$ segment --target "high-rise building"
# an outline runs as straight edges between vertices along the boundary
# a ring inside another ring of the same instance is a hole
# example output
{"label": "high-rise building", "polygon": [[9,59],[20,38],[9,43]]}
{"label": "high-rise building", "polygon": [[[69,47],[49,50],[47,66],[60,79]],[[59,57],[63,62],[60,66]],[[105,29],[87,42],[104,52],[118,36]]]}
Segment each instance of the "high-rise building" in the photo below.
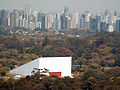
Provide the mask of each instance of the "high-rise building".
{"label": "high-rise building", "polygon": [[50,13],[49,15],[48,13],[48,25],[47,29],[53,29],[54,25],[54,21],[56,16],[54,13]]}
{"label": "high-rise building", "polygon": [[54,20],[54,30],[60,30],[61,28],[61,24],[60,15],[61,14],[57,13]]}
{"label": "high-rise building", "polygon": [[73,22],[70,16],[67,18],[67,29],[69,29],[73,28]]}
{"label": "high-rise building", "polygon": [[42,15],[41,24],[41,28],[44,29],[45,29],[45,15]]}
{"label": "high-rise building", "polygon": [[63,30],[68,29],[68,21],[70,17],[69,14],[69,8],[68,7],[64,7],[64,13],[62,14],[60,20],[61,18],[61,29],[65,29]]}
{"label": "high-rise building", "polygon": [[10,15],[10,27],[13,28],[14,27],[16,22],[15,17],[15,16],[14,12],[11,12]]}
{"label": "high-rise building", "polygon": [[64,12],[65,14],[69,13],[69,9],[66,5],[64,8]]}
{"label": "high-rise building", "polygon": [[23,26],[25,29],[26,24],[25,26],[26,22],[24,21],[26,21],[24,17],[22,20],[22,28]]}
{"label": "high-rise building", "polygon": [[85,19],[84,18],[80,18],[80,29],[85,29]]}
{"label": "high-rise building", "polygon": [[120,33],[120,19],[117,19],[116,22],[116,31],[119,31]]}
{"label": "high-rise building", "polygon": [[89,29],[90,27],[90,17],[91,15],[89,11],[87,11],[83,14],[82,15],[80,21],[81,25],[79,26],[83,29]]}
{"label": "high-rise building", "polygon": [[41,22],[37,22],[36,24],[36,28],[40,28],[41,30]]}
{"label": "high-rise building", "polygon": [[90,29],[96,31],[98,31],[98,21],[95,17],[91,17],[90,20]]}
{"label": "high-rise building", "polygon": [[91,15],[89,11],[85,11],[85,22],[90,22],[90,17]]}
{"label": "high-rise building", "polygon": [[0,27],[2,25],[3,26],[7,26],[8,24],[8,11],[7,11],[3,9],[0,11]]}
{"label": "high-rise building", "polygon": [[31,9],[30,5],[26,5],[25,8],[24,14],[30,16],[31,14]]}
{"label": "high-rise building", "polygon": [[19,17],[20,19],[19,15],[19,11],[17,10],[15,10],[15,21],[16,19],[15,27],[19,26]]}
{"label": "high-rise building", "polygon": [[48,21],[49,17],[48,14],[45,14],[45,29],[49,28],[48,27]]}
{"label": "high-rise building", "polygon": [[106,30],[106,23],[104,22],[100,22],[100,31]]}
{"label": "high-rise building", "polygon": [[18,21],[18,25],[19,27],[23,27],[22,24],[22,16],[19,16]]}
{"label": "high-rise building", "polygon": [[111,13],[109,9],[108,8],[105,12],[105,16],[112,14]]}
{"label": "high-rise building", "polygon": [[64,13],[61,15],[61,29],[67,29],[67,22],[68,24],[67,18]]}
{"label": "high-rise building", "polygon": [[118,11],[115,11],[114,13],[114,17],[115,15],[118,19],[120,14]]}
{"label": "high-rise building", "polygon": [[18,26],[19,26],[19,11],[15,10],[14,11],[10,13],[10,27],[12,28]]}
{"label": "high-rise building", "polygon": [[32,30],[34,30],[36,26],[37,25],[33,22],[30,22],[29,24],[29,28]]}
{"label": "high-rise building", "polygon": [[39,12],[35,11],[34,10],[33,15],[35,19],[35,24],[37,22],[38,18],[38,13]]}
{"label": "high-rise building", "polygon": [[99,23],[102,19],[102,17],[99,13],[98,15],[97,13],[96,18],[98,21]]}
{"label": "high-rise building", "polygon": [[72,20],[72,28],[78,28],[79,24],[78,19],[79,19],[79,15],[77,11],[75,11],[74,13],[73,11]]}
{"label": "high-rise building", "polygon": [[109,32],[113,32],[114,30],[114,29],[113,25],[109,25],[107,31]]}
{"label": "high-rise building", "polygon": [[42,22],[42,16],[45,14],[41,12],[39,12],[38,15],[37,21],[40,22]]}
{"label": "high-rise building", "polygon": [[25,21],[26,25],[25,23],[25,28],[29,28],[30,18],[31,13],[31,9],[30,5],[27,5],[26,4],[24,13]]}
{"label": "high-rise building", "polygon": [[85,29],[86,26],[85,21],[85,14],[82,14],[80,20],[80,27],[81,29]]}

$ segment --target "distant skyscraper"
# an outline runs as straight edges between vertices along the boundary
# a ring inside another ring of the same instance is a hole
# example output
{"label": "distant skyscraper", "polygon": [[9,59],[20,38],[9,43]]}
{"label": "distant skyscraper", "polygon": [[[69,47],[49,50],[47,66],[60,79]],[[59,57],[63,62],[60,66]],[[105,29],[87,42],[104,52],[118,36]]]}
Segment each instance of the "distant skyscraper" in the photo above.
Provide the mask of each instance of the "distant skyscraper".
{"label": "distant skyscraper", "polygon": [[10,17],[8,17],[8,26],[10,26]]}
{"label": "distant skyscraper", "polygon": [[119,31],[120,33],[120,19],[117,19],[116,22],[116,31]]}
{"label": "distant skyscraper", "polygon": [[45,29],[49,28],[48,27],[48,21],[49,17],[48,14],[45,14]]}
{"label": "distant skyscraper", "polygon": [[80,18],[80,27],[81,29],[85,29],[85,19],[84,18]]}
{"label": "distant skyscraper", "polygon": [[108,24],[113,24],[113,16],[111,14],[108,18]]}
{"label": "distant skyscraper", "polygon": [[16,13],[12,12],[10,14],[10,27],[13,28],[14,27],[16,22],[15,18],[15,14]]}
{"label": "distant skyscraper", "polygon": [[54,30],[60,30],[61,28],[61,24],[60,15],[61,14],[57,13],[54,21]]}
{"label": "distant skyscraper", "polygon": [[114,13],[114,17],[115,15],[118,19],[120,14],[118,11],[115,11]]}
{"label": "distant skyscraper", "polygon": [[31,9],[30,5],[26,5],[25,8],[25,15],[26,15],[30,16],[31,14]]}
{"label": "distant skyscraper", "polygon": [[39,12],[35,11],[34,10],[33,15],[35,19],[35,24],[38,20],[38,13]]}
{"label": "distant skyscraper", "polygon": [[[54,21],[56,16],[54,13],[50,13],[49,16],[49,21],[48,19],[49,25],[49,29],[53,29],[54,25]],[[60,20],[60,14],[59,16],[59,20]],[[61,22],[57,22],[59,23]]]}
{"label": "distant skyscraper", "polygon": [[36,25],[34,22],[30,22],[29,24],[29,28],[32,30],[35,29]]}
{"label": "distant skyscraper", "polygon": [[68,19],[67,29],[69,29],[74,28],[72,26],[73,24],[71,19],[72,18]]}
{"label": "distant skyscraper", "polygon": [[98,21],[99,23],[102,19],[102,18],[100,14],[98,14],[97,13],[96,18]]}
{"label": "distant skyscraper", "polygon": [[72,20],[72,28],[76,28],[80,25],[77,24],[79,24],[78,19],[79,19],[79,15],[77,11],[75,11],[74,13],[73,11]]}
{"label": "distant skyscraper", "polygon": [[15,10],[14,11],[10,13],[10,27],[12,28],[18,26],[19,26],[19,11]]}
{"label": "distant skyscraper", "polygon": [[100,31],[105,30],[106,30],[106,23],[104,22],[100,22]]}
{"label": "distant skyscraper", "polygon": [[63,29],[68,29],[68,21],[69,17],[65,17],[65,28]]}
{"label": "distant skyscraper", "polygon": [[23,26],[25,29],[26,24],[25,26],[26,22],[24,21],[26,21],[24,17],[22,20],[22,28]]}
{"label": "distant skyscraper", "polygon": [[108,8],[105,12],[105,16],[110,15],[111,14],[109,9]]}
{"label": "distant skyscraper", "polygon": [[113,22],[115,25],[117,18],[116,16],[113,16]]}
{"label": "distant skyscraper", "polygon": [[114,30],[114,29],[113,25],[109,25],[107,31],[109,32],[113,32]]}
{"label": "distant skyscraper", "polygon": [[90,29],[96,31],[98,31],[98,20],[94,17],[95,18],[91,17],[90,20]]}
{"label": "distant skyscraper", "polygon": [[61,18],[61,29],[65,29],[63,30],[68,29],[68,21],[70,17],[69,12],[69,8],[68,7],[64,7],[64,13],[62,14],[60,20]]}
{"label": "distant skyscraper", "polygon": [[63,13],[60,18],[61,20],[61,29],[64,29],[65,25],[64,27],[65,23],[65,18],[64,20],[65,17]]}
{"label": "distant skyscraper", "polygon": [[89,11],[86,11],[85,14],[85,22],[90,22],[90,17],[91,15]]}
{"label": "distant skyscraper", "polygon": [[66,20],[68,20],[67,17],[68,16],[65,16],[64,12],[61,16],[61,29],[67,29],[67,27],[68,21]]}
{"label": "distant skyscraper", "polygon": [[53,27],[54,17],[55,19],[54,14],[45,14],[43,15],[42,16],[42,28],[45,29],[52,29]]}
{"label": "distant skyscraper", "polygon": [[18,25],[19,27],[23,27],[22,22],[22,16],[19,16],[18,21]]}
{"label": "distant skyscraper", "polygon": [[40,22],[42,22],[42,13],[40,12],[39,11],[37,21]]}
{"label": "distant skyscraper", "polygon": [[80,27],[81,29],[85,29],[86,25],[85,20],[85,16],[86,18],[85,14],[82,14],[80,20]]}
{"label": "distant skyscraper", "polygon": [[45,29],[45,15],[42,15],[41,24],[41,28],[44,29]]}
{"label": "distant skyscraper", "polygon": [[36,28],[40,28],[41,30],[41,22],[37,22],[36,24]]}
{"label": "distant skyscraper", "polygon": [[25,18],[25,28],[29,28],[30,18],[31,13],[31,9],[30,5],[26,5],[25,8],[24,14]]}
{"label": "distant skyscraper", "polygon": [[0,12],[0,25],[5,26],[9,25],[8,24],[8,12],[6,10],[2,9]]}
{"label": "distant skyscraper", "polygon": [[69,13],[69,9],[66,5],[64,8],[64,12],[65,14]]}
{"label": "distant skyscraper", "polygon": [[19,15],[19,11],[17,10],[16,9],[14,15],[15,13],[15,21],[16,19],[15,27],[19,26],[19,17],[20,19]]}
{"label": "distant skyscraper", "polygon": [[82,27],[80,28],[89,29],[90,27],[90,17],[91,15],[89,11],[87,11],[83,14],[82,15],[80,20],[82,20],[79,22],[83,23],[83,25],[81,24]]}

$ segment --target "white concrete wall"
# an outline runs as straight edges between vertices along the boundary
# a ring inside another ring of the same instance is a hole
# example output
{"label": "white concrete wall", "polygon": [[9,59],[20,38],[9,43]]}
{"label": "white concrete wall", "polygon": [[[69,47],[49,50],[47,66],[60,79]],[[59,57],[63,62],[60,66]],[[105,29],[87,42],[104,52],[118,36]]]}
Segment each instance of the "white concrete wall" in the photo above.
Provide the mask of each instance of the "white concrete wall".
{"label": "white concrete wall", "polygon": [[71,63],[72,59],[71,57],[49,57],[47,58],[39,58],[40,62],[39,60],[39,67],[40,69],[44,69],[45,68],[49,70],[49,72],[61,72],[61,75],[62,77],[67,76],[71,76],[71,70],[72,66],[71,68],[72,62]]}
{"label": "white concrete wall", "polygon": [[[71,78],[71,70],[72,66],[71,68],[72,62],[72,57],[48,57],[46,58],[39,58],[30,62],[19,67],[10,71],[10,73],[18,74],[25,75],[25,76],[28,75],[32,75],[32,73],[30,72],[32,72],[34,68],[40,69],[44,69],[45,68],[49,70],[49,72],[61,72],[61,76],[63,77],[66,76],[70,76]],[[48,75],[49,75],[49,73],[45,73]]]}

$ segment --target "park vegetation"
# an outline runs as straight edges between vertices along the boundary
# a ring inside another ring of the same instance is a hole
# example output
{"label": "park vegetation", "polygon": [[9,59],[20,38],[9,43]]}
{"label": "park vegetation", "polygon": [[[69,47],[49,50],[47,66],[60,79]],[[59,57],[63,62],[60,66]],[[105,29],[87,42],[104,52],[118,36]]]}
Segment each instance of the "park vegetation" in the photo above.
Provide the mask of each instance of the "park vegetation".
{"label": "park vegetation", "polygon": [[42,57],[57,57],[62,56],[60,57],[68,56],[72,56],[72,59],[73,65],[77,65],[77,67],[72,67],[72,71],[74,74],[74,78],[65,77],[65,78],[53,78],[45,76],[44,79],[37,79],[41,77],[40,75],[29,76],[25,78],[23,78],[19,80],[7,79],[9,80],[0,80],[0,90],[23,90],[21,89],[28,90],[119,90],[120,86],[120,33],[118,32],[109,33],[109,32],[104,31],[102,32],[95,34],[97,35],[86,37],[87,38],[73,37],[56,37],[48,36],[44,37],[26,36],[14,36],[16,35],[8,36],[0,36],[0,75],[4,77],[9,70],[14,68],[14,64],[19,66],[31,61],[37,58]]}

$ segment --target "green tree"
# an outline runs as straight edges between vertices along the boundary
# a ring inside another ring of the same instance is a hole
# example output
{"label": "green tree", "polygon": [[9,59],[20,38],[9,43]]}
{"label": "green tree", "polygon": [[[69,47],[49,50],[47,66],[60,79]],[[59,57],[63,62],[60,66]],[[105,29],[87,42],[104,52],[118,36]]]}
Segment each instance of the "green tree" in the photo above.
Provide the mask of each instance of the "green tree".
{"label": "green tree", "polygon": [[8,71],[9,71],[9,68],[7,67],[3,67],[1,68],[0,69],[0,74],[3,76],[5,76]]}
{"label": "green tree", "polygon": [[48,37],[47,35],[44,39],[42,46],[44,47],[44,46],[48,45],[49,39],[48,41]]}

